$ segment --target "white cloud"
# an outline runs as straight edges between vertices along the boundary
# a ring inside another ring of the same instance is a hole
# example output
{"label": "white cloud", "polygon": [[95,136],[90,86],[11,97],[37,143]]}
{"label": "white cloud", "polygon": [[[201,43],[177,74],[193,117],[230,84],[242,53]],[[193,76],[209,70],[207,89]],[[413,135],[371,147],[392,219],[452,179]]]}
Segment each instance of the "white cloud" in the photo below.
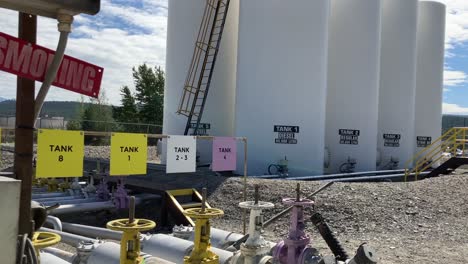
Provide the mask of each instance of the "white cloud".
{"label": "white cloud", "polygon": [[448,69],[445,69],[444,72],[444,86],[459,86],[464,84],[467,83],[468,79],[468,77],[466,73],[461,71],[456,71]]}
{"label": "white cloud", "polygon": [[456,104],[443,103],[443,113],[446,114],[451,114],[464,115],[468,115],[468,107],[462,107]]}
{"label": "white cloud", "polygon": [[457,45],[463,42],[468,41],[468,0],[438,0],[447,5],[447,13],[446,22],[447,20],[446,29],[446,49],[450,52],[447,54],[451,54],[450,51]]}
{"label": "white cloud", "polygon": [[[154,66],[158,65],[164,67],[165,57],[167,13],[167,0],[143,0],[141,9],[125,5],[119,5],[115,1],[101,0],[101,12],[94,16],[81,15],[76,17],[73,32],[67,46],[66,54],[97,65],[104,67],[104,76],[101,88],[106,89],[106,95],[111,104],[118,104],[120,99],[120,87],[124,85],[133,86],[133,81],[131,68],[144,63]],[[44,18],[38,18],[38,44],[55,50],[59,35],[55,20]],[[0,9],[0,19],[1,31],[17,37],[17,27],[18,13],[10,10]],[[15,98],[16,94],[16,76],[0,71],[0,97]],[[58,88],[54,87],[50,90],[47,100],[79,100],[80,95]],[[40,87],[41,83],[37,83],[36,87]]]}

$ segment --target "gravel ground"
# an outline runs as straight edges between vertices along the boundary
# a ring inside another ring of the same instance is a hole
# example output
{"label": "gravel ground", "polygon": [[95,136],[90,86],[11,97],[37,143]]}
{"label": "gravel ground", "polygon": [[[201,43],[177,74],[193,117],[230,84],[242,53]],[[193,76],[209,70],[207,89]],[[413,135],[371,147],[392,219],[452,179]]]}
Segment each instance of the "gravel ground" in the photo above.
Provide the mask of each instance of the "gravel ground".
{"label": "gravel ground", "polygon": [[[377,252],[380,263],[390,264],[397,263],[438,263],[465,263],[468,259],[468,175],[463,175],[465,171],[457,171],[458,175],[453,175],[409,183],[336,183],[317,196],[315,210],[323,215],[349,253],[353,253],[361,243],[368,242]],[[243,196],[243,179],[233,178],[228,180],[210,196],[209,202],[215,207],[224,209],[225,216],[213,222],[213,226],[242,232],[241,212],[236,206]],[[261,200],[273,202],[276,208],[265,212],[265,220],[287,207],[280,202],[283,196],[295,197],[295,181],[248,179],[248,196],[252,200],[254,184],[259,184],[261,188]],[[289,221],[286,216],[265,229],[265,237],[272,241],[277,241],[287,234]],[[307,232],[312,236],[312,245],[325,254],[331,253],[316,230],[308,223]],[[322,184],[318,182],[300,182],[303,195],[310,193]],[[307,219],[311,214],[312,209],[307,212]]]}

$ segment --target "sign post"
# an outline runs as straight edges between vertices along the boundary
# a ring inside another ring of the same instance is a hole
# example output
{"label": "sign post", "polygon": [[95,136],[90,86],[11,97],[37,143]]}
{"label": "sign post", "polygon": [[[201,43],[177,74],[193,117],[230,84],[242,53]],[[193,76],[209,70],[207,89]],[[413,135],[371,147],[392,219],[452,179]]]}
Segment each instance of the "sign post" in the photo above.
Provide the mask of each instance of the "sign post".
{"label": "sign post", "polygon": [[37,164],[36,177],[39,178],[75,177],[83,177],[84,144],[84,133],[80,131],[72,131],[52,130],[40,129],[38,135]]}
{"label": "sign post", "polygon": [[111,137],[111,146],[110,175],[113,176],[138,175],[146,174],[147,170],[147,135],[143,134],[114,133],[113,133]]}
{"label": "sign post", "polygon": [[[27,234],[32,238],[31,206],[33,167],[34,116],[34,111],[35,81],[18,76],[17,81],[16,103],[15,146],[14,169],[16,178],[21,181],[21,190],[18,234],[21,235]],[[19,13],[18,34],[19,38],[32,44],[36,43],[37,21],[36,16],[23,13]]]}

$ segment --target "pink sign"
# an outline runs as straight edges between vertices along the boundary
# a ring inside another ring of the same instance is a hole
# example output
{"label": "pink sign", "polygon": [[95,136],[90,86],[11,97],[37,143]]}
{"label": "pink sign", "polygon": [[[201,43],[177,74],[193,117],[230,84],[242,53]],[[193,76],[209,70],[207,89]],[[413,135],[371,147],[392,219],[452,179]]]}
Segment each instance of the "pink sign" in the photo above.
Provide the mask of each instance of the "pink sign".
{"label": "pink sign", "polygon": [[215,137],[213,141],[213,154],[212,171],[232,171],[236,169],[237,159],[237,143],[235,138],[229,137]]}

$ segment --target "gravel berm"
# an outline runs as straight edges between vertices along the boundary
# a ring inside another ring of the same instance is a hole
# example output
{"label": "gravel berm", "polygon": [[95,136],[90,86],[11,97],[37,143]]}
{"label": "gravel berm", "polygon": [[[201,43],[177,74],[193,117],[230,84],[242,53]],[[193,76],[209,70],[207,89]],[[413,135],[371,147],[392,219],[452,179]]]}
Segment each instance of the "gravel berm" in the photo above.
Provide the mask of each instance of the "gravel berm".
{"label": "gravel berm", "polygon": [[[388,264],[420,264],[444,264],[467,263],[468,259],[468,175],[463,175],[468,171],[456,170],[457,174],[407,183],[336,183],[315,197],[315,208],[307,211],[307,232],[312,237],[311,244],[323,254],[327,255],[332,254],[309,220],[312,210],[320,212],[325,218],[350,255],[354,255],[355,251],[360,244],[366,242],[374,248],[378,255],[379,263]],[[209,198],[210,205],[224,210],[225,216],[213,221],[213,226],[242,233],[242,212],[237,205],[243,198],[243,180],[239,178],[230,178],[215,191]],[[260,200],[274,202],[275,208],[265,212],[265,220],[287,208],[281,202],[282,197],[295,197],[296,181],[278,180],[265,180],[248,178],[248,198],[253,201],[254,185],[260,185]],[[278,241],[288,233],[289,215],[286,215],[264,230],[264,236],[271,241]],[[325,183],[315,182],[300,182],[303,196],[311,193]]]}

